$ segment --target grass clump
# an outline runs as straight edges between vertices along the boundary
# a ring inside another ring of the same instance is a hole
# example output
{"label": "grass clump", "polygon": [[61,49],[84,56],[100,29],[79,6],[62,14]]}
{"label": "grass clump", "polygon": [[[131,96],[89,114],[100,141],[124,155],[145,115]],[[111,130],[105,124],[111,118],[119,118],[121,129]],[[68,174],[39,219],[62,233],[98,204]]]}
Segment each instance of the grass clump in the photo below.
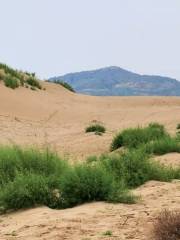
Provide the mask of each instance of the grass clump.
{"label": "grass clump", "polygon": [[62,203],[61,203],[63,207],[69,207],[81,204],[86,202],[97,201],[102,201],[107,199],[110,192],[111,192],[113,185],[113,178],[111,174],[107,172],[104,168],[100,168],[99,166],[94,166],[83,164],[81,165],[75,166],[74,168],[64,174],[61,180],[60,187],[61,194],[63,201]]}
{"label": "grass clump", "polygon": [[123,146],[125,147],[132,148],[136,148],[140,145],[154,140],[159,139],[168,135],[165,130],[163,125],[161,125],[157,123],[152,123],[148,125],[148,127],[143,128],[137,127],[139,128],[131,128],[123,130],[123,131],[116,135],[112,142],[110,149],[112,151],[113,151]]}
{"label": "grass clump", "polygon": [[104,231],[103,236],[112,236],[112,231],[109,230],[105,232]]}
{"label": "grass clump", "polygon": [[26,81],[28,85],[29,84],[32,88],[36,88],[41,89],[42,88],[40,84],[37,79],[33,77],[29,77]]}
{"label": "grass clump", "polygon": [[175,152],[180,153],[180,143],[178,139],[179,138],[173,138],[169,136],[161,139],[159,139],[144,145],[144,148],[145,150],[148,154],[161,155],[172,152]]}
{"label": "grass clump", "polygon": [[20,86],[20,82],[19,82],[18,78],[10,76],[11,75],[7,75],[4,79],[5,86],[13,89],[18,88]]}
{"label": "grass clump", "polygon": [[180,175],[180,169],[174,169],[170,167],[166,167],[160,164],[155,162],[150,159],[150,155],[146,153],[145,149],[134,149],[127,151],[121,155],[117,154],[109,155],[105,155],[101,156],[99,160],[104,167],[114,176],[115,180],[119,183],[124,184],[124,189],[131,189],[139,186],[150,180],[165,181],[170,181],[175,178],[179,179]]}
{"label": "grass clump", "polygon": [[9,182],[1,188],[0,199],[0,201],[5,209],[12,209],[16,210],[17,209],[30,207],[34,206],[38,204],[42,204],[47,205],[48,203],[50,192],[48,186],[46,177],[42,175],[33,174],[29,174],[25,175],[20,174],[15,177],[14,181]]}
{"label": "grass clump", "polygon": [[154,240],[179,240],[180,238],[180,211],[171,211],[165,210],[161,212],[157,218],[157,219],[154,224],[153,233]]}
{"label": "grass clump", "polygon": [[48,150],[41,151],[33,148],[30,148],[24,149],[17,146],[0,146],[0,186],[4,185],[9,182],[14,181],[15,178],[20,174],[24,175],[32,173],[33,174],[42,175],[48,177],[48,176],[52,176],[61,175],[61,174],[67,167],[67,163],[61,159],[55,154],[54,154]]}
{"label": "grass clump", "polygon": [[177,125],[176,129],[179,130],[180,130],[180,123],[178,124]]}
{"label": "grass clump", "polygon": [[85,131],[86,133],[91,132],[95,132],[96,135],[102,135],[100,134],[105,133],[106,130],[104,126],[100,124],[93,124],[89,126],[85,129]]}

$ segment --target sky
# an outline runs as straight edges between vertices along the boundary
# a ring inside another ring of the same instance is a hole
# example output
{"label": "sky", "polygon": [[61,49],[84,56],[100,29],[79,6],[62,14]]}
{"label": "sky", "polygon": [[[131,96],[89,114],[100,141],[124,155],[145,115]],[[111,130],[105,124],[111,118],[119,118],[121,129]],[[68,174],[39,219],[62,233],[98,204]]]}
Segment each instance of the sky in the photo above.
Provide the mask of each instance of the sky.
{"label": "sky", "polygon": [[180,0],[0,0],[0,61],[18,69],[34,72],[42,79],[60,75],[71,72],[95,69],[108,66],[118,66],[138,73],[145,74],[169,76],[180,80]]}

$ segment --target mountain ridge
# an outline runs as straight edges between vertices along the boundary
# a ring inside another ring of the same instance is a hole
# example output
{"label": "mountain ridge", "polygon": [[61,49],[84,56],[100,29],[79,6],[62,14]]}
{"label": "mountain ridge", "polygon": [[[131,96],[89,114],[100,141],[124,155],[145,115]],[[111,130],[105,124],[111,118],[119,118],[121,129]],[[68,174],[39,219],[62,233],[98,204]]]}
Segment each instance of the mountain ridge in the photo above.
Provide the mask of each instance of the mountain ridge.
{"label": "mountain ridge", "polygon": [[72,86],[75,90],[77,92],[89,95],[102,96],[147,96],[180,96],[180,82],[173,78],[157,75],[148,75],[135,73],[119,67],[115,66],[111,66],[98,69],[78,72],[65,74],[66,75],[50,78],[49,81],[62,81],[66,82]]}

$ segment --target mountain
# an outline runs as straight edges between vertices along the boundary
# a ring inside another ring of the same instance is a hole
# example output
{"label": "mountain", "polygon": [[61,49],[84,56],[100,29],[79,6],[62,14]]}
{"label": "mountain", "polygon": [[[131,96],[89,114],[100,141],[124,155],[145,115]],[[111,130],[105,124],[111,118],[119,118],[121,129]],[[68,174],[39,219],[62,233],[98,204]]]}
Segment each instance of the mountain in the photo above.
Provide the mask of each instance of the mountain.
{"label": "mountain", "polygon": [[167,77],[158,76],[142,75],[131,72],[123,69],[119,67],[113,67],[108,67],[95,70],[91,71],[86,71],[74,73],[67,74],[63,76],[55,77],[49,79],[49,81],[62,81],[66,82],[72,86],[75,90],[77,92],[89,95],[102,96],[147,96],[180,96],[180,82],[174,79]]}

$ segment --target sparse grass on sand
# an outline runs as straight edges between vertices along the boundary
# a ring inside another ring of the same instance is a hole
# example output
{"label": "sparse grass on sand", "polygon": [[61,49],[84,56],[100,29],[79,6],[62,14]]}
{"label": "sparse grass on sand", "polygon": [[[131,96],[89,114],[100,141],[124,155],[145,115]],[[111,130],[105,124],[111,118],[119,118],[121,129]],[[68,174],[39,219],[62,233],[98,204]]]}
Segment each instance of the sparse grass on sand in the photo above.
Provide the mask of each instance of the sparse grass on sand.
{"label": "sparse grass on sand", "polygon": [[[167,181],[174,179],[180,179],[180,168],[167,167],[151,160],[151,154],[163,154],[169,152],[175,151],[179,152],[179,140],[171,138],[161,126],[159,133],[152,126],[151,127],[152,132],[156,132],[156,138],[149,137],[150,140],[144,144],[137,144],[136,147],[127,147],[123,153],[115,153],[105,154],[99,157],[95,156],[88,158],[86,162],[72,165],[47,149],[42,151],[31,148],[26,149],[16,146],[0,146],[0,211],[14,210],[39,205],[45,205],[54,208],[66,208],[75,206],[86,202],[99,201],[118,202],[132,204],[138,201],[138,196],[134,196],[131,192],[131,189],[135,188],[150,180]],[[147,132],[149,136],[153,133]]]}
{"label": "sparse grass on sand", "polygon": [[42,88],[40,82],[39,84],[39,80],[36,77],[34,73],[23,72],[21,71],[15,70],[7,65],[5,64],[0,63],[0,81],[3,81],[5,85],[6,86],[13,89],[20,87],[18,86],[23,86],[27,87],[28,85],[31,86],[31,89],[34,88],[33,91],[36,87],[36,89],[40,89]]}
{"label": "sparse grass on sand", "polygon": [[[71,85],[66,82],[62,81],[54,81],[52,82],[58,84],[62,86],[68,90],[72,92],[76,92],[75,91]],[[50,80],[49,82],[51,82]]]}

